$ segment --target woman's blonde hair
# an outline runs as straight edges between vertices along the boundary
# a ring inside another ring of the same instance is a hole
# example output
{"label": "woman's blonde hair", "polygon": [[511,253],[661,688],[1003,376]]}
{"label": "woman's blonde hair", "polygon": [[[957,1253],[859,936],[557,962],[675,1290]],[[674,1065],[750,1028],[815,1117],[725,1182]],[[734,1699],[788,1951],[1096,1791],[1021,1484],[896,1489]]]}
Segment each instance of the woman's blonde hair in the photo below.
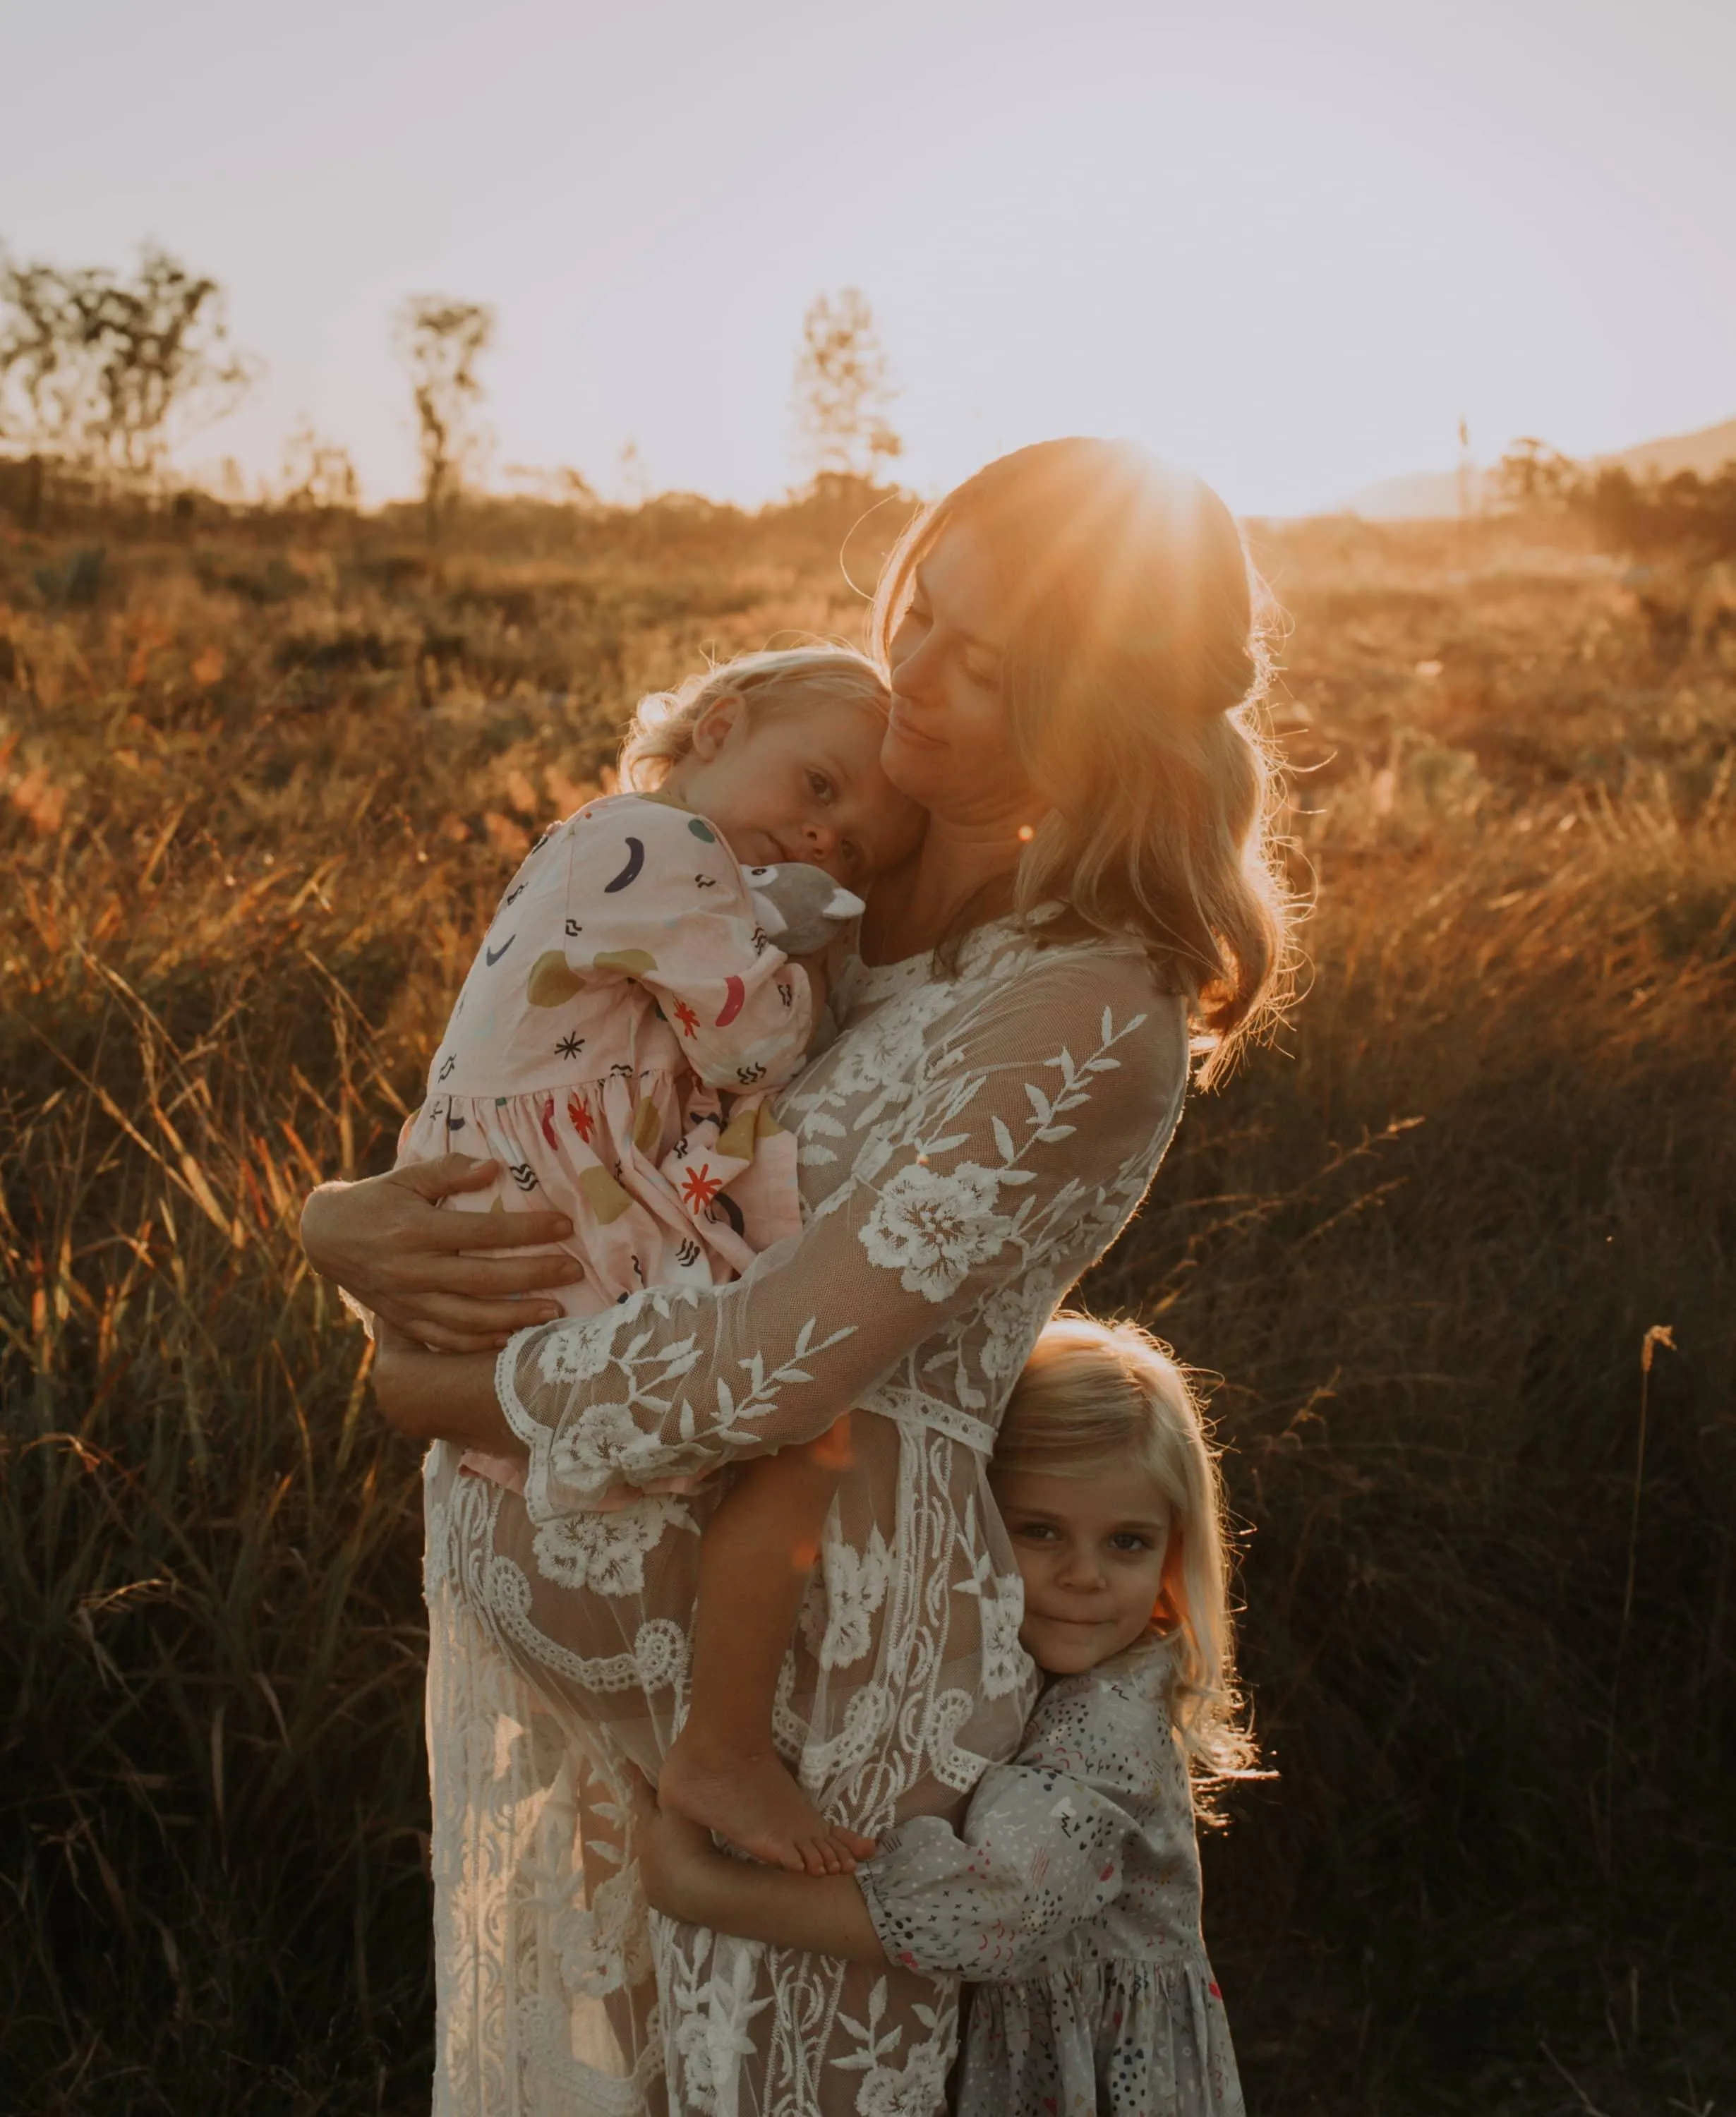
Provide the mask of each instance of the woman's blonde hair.
{"label": "woman's blonde hair", "polygon": [[662,785],[671,770],[691,752],[697,723],[708,709],[728,696],[741,699],[750,722],[781,713],[839,705],[875,713],[884,722],[890,699],[882,673],[867,657],[847,648],[824,646],[756,653],[737,657],[690,677],[672,690],[649,695],[639,702],[623,743],[619,767],[621,785],[630,791],[649,792]]}
{"label": "woman's blonde hair", "polygon": [[1228,1064],[1238,1044],[1274,1013],[1284,982],[1286,899],[1270,835],[1278,796],[1273,762],[1257,720],[1269,677],[1259,586],[1234,519],[1207,485],[1129,443],[1074,437],[1035,445],[992,462],[912,522],[885,565],[875,602],[873,643],[884,660],[913,594],[917,569],[951,524],[966,525],[981,542],[999,578],[1006,616],[1000,681],[1016,750],[1034,790],[1049,806],[997,902],[976,902],[961,917],[965,926],[1009,908],[1023,920],[1044,903],[1061,902],[1067,916],[1039,929],[1047,938],[1087,932],[1137,936],[1166,988],[1188,998],[1207,1079]]}
{"label": "woman's blonde hair", "polygon": [[990,1464],[990,1485],[1009,1472],[1065,1476],[1086,1474],[1113,1460],[1134,1461],[1153,1475],[1170,1509],[1170,1525],[1156,1621],[1175,1640],[1170,1711],[1191,1758],[1208,1778],[1245,1773],[1254,1754],[1235,1677],[1224,1497],[1217,1460],[1190,1377],[1161,1343],[1133,1322],[1102,1322],[1082,1314],[1063,1313],[1045,1327],[1009,1400]]}

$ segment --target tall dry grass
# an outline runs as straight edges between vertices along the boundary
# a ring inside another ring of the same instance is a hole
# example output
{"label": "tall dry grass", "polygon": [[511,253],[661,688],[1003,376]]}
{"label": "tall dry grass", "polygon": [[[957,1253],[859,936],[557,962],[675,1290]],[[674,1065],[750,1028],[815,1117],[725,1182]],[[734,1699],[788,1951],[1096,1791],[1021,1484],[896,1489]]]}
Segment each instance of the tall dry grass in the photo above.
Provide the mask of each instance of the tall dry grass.
{"label": "tall dry grass", "polygon": [[[1244,1658],[1275,1778],[1241,1789],[1209,1854],[1208,1924],[1256,2103],[1280,2110],[1693,2110],[1736,2093],[1729,2023],[1733,1460],[1730,1016],[1736,963],[1730,766],[1736,667],[1663,652],[1611,574],[1574,554],[1324,526],[1269,537],[1264,556],[1295,620],[1279,726],[1300,765],[1297,856],[1317,880],[1309,989],[1281,1044],[1191,1111],[1148,1208],[1087,1291],[1139,1313],[1224,1381],[1216,1405],[1246,1543]],[[3,2106],[46,2112],[415,2109],[425,2100],[428,2024],[415,1461],[371,1419],[363,1346],[298,1257],[293,1216],[313,1174],[380,1166],[498,883],[533,827],[598,779],[633,696],[716,650],[856,625],[833,523],[672,515],[594,524],[522,512],[432,562],[384,525],[192,527],[178,537],[0,543],[0,911],[4,1609]]]}

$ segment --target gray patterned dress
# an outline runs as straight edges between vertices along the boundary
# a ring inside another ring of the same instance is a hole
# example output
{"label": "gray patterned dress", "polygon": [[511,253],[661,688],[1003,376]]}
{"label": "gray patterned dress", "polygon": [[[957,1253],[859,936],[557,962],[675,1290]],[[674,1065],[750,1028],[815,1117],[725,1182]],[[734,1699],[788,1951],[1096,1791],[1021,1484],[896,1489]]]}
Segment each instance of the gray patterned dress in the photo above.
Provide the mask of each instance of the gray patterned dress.
{"label": "gray patterned dress", "polygon": [[961,1835],[937,1817],[905,1821],[857,1878],[888,1957],[909,1970],[972,1979],[956,2106],[966,2117],[1240,2117],[1243,2105],[1224,2008],[1201,1940],[1199,1866],[1187,1766],[1168,1711],[1171,1653],[1162,1640],[1147,1640],[1089,1672],[1054,1681],[1041,1695],[1016,1760],[990,1768],[977,1784]]}

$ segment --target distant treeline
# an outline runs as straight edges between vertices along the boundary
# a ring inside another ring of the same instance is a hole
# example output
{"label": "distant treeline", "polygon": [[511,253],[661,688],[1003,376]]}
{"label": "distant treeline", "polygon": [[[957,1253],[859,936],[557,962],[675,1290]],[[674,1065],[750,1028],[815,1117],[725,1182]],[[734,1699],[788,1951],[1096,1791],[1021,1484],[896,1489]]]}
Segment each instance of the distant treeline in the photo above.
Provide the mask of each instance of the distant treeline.
{"label": "distant treeline", "polygon": [[[133,273],[17,261],[0,244],[0,506],[27,531],[93,510],[196,516],[211,496],[189,488],[169,470],[178,442],[234,408],[261,378],[263,362],[229,345],[224,290],[156,245],[145,245]],[[794,500],[842,485],[880,490],[903,445],[889,416],[898,392],[870,303],[858,288],[816,296],[806,313],[792,377],[792,413],[805,480]],[[490,306],[427,293],[401,302],[390,319],[391,346],[407,373],[416,420],[423,524],[432,543],[459,503],[489,494],[486,469],[494,440],[481,415],[486,391],[478,367],[495,340],[496,318]],[[302,420],[286,439],[281,476],[246,507],[241,472],[232,464],[221,510],[353,515],[359,510],[359,482],[349,450]],[[546,505],[594,514],[604,505],[581,473],[570,468],[508,471],[509,486]],[[649,496],[636,442],[621,450],[622,478],[635,509]]]}
{"label": "distant treeline", "polygon": [[1535,437],[1523,437],[1514,443],[1495,469],[1494,485],[1497,507],[1505,513],[1574,517],[1588,525],[1600,548],[1643,558],[1673,554],[1707,562],[1736,554],[1736,459],[1707,477],[1687,470],[1665,478],[1638,479],[1622,467],[1595,468],[1576,463]]}

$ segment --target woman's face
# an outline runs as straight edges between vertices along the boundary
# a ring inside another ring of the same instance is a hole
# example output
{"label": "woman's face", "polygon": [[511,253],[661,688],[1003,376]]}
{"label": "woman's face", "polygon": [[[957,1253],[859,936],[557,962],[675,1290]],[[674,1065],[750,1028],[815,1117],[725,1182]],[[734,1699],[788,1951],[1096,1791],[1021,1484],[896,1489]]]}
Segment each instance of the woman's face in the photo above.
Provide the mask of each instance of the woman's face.
{"label": "woman's face", "polygon": [[1005,623],[998,584],[987,549],[967,524],[949,523],[916,570],[913,597],[889,644],[893,701],[880,763],[893,784],[944,823],[986,835],[1004,833],[1015,855],[1022,826],[1035,827],[1041,809],[1016,754],[1000,684]]}

